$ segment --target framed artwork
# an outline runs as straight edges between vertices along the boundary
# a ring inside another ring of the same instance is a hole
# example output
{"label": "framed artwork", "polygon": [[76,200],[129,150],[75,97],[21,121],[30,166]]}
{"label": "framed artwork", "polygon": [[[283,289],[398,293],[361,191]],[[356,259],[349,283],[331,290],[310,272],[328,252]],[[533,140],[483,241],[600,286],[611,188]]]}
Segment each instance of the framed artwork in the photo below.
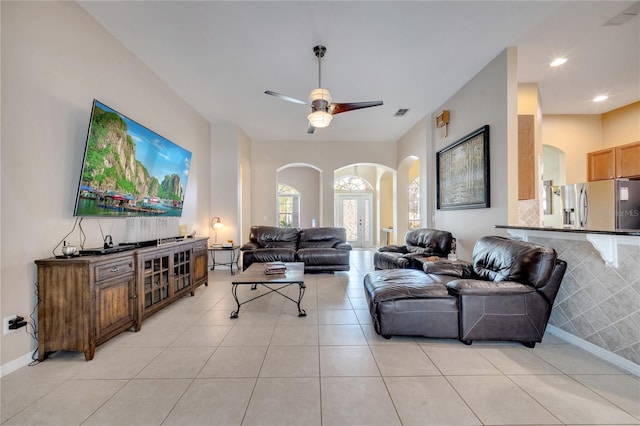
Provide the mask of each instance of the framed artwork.
{"label": "framed artwork", "polygon": [[485,208],[490,207],[489,139],[489,125],[485,125],[436,153],[437,197],[437,210],[448,210],[478,208]]}

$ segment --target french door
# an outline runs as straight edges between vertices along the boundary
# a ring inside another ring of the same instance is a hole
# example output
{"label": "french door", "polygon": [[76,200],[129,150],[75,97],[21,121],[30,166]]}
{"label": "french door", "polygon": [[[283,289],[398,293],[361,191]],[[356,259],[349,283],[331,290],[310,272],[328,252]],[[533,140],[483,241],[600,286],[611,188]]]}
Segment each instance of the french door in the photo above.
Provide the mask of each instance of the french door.
{"label": "french door", "polygon": [[336,194],[335,199],[335,208],[336,206],[335,218],[336,226],[342,227],[346,228],[347,240],[354,248],[367,248],[372,247],[373,234],[372,213],[372,194],[362,193],[350,194]]}

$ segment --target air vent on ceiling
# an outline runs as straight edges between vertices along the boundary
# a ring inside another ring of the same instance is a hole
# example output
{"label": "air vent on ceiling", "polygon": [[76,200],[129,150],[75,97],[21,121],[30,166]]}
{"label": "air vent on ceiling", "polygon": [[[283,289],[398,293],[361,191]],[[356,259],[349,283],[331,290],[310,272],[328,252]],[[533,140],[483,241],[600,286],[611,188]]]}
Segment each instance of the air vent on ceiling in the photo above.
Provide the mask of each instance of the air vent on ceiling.
{"label": "air vent on ceiling", "polygon": [[399,109],[398,109],[394,116],[400,117],[405,115],[409,110],[410,109],[406,109],[403,108]]}
{"label": "air vent on ceiling", "polygon": [[631,6],[619,14],[604,23],[604,26],[616,26],[621,25],[628,21],[634,17],[640,15],[640,1],[635,3]]}

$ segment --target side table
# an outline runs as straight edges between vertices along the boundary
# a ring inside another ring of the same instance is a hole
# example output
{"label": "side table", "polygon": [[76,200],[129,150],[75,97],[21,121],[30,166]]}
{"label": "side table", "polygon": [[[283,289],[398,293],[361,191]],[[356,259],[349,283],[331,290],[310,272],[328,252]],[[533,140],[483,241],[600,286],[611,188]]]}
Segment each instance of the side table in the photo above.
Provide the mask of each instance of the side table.
{"label": "side table", "polygon": [[[227,247],[220,245],[210,245],[208,248],[211,258],[212,262],[210,270],[214,270],[216,266],[229,266],[231,275],[235,275],[234,268],[234,264],[237,271],[239,268],[239,251],[240,245],[234,244],[231,246]],[[216,252],[229,252],[229,262],[223,262],[225,261],[220,262],[216,260]]]}

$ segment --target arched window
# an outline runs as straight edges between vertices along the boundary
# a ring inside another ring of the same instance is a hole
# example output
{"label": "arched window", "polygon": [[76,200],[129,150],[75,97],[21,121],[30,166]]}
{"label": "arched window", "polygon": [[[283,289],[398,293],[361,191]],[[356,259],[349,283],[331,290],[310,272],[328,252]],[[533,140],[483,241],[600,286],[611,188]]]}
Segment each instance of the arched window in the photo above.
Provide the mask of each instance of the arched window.
{"label": "arched window", "polygon": [[295,228],[299,227],[300,219],[300,193],[294,188],[286,184],[278,184],[278,189],[277,193],[278,199],[278,226],[285,228]]}
{"label": "arched window", "polygon": [[420,228],[420,178],[418,177],[409,184],[408,189],[408,229]]}
{"label": "arched window", "polygon": [[372,191],[373,189],[369,183],[363,179],[358,176],[352,175],[346,175],[339,178],[334,181],[334,191]]}

